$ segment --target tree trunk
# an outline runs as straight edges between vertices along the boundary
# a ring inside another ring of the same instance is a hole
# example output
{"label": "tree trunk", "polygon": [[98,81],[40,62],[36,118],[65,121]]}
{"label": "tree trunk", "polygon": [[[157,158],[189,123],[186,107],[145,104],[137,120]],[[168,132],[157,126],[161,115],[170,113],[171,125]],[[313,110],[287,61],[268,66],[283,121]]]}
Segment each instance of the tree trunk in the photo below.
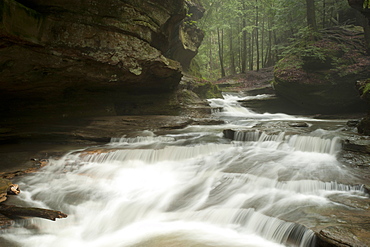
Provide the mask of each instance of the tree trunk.
{"label": "tree trunk", "polygon": [[315,8],[315,0],[306,0],[307,19],[307,24],[313,31],[317,31],[316,19]]}
{"label": "tree trunk", "polygon": [[322,9],[323,7],[322,11],[323,9],[322,20],[322,27],[325,28],[326,26],[326,14],[327,16],[326,9],[326,0],[323,0],[323,5]]}
{"label": "tree trunk", "polygon": [[250,38],[251,43],[250,41],[249,52],[249,59],[250,57],[249,64],[249,70],[252,71],[254,70],[254,42],[255,36],[253,31],[252,30],[251,40]]}
{"label": "tree trunk", "polygon": [[210,71],[209,75],[212,79],[213,63],[213,56],[212,41],[212,34],[211,34],[209,39],[210,43],[209,56],[209,71]]}
{"label": "tree trunk", "polygon": [[[242,48],[241,69],[241,73],[246,73],[247,59],[247,33],[245,29],[246,27],[246,20],[245,13],[243,13],[242,28],[243,29],[242,34]],[[243,3],[243,11],[246,11],[246,8],[244,0]]]}
{"label": "tree trunk", "polygon": [[[278,61],[279,59],[279,52],[278,48],[276,48],[274,49],[274,57],[275,61]],[[273,34],[274,42],[275,48],[278,43],[277,40],[277,38],[276,31],[274,30],[273,29]]]}
{"label": "tree trunk", "polygon": [[230,72],[232,75],[236,74],[235,61],[234,51],[233,42],[233,35],[232,26],[230,27],[229,38],[229,45],[230,61]]}
{"label": "tree trunk", "polygon": [[259,13],[258,4],[258,0],[256,0],[256,11],[255,28],[255,32],[256,50],[256,70],[259,71],[260,62],[260,58],[259,41]]}
{"label": "tree trunk", "polygon": [[[263,15],[262,21],[261,38],[261,65],[263,69],[265,62],[264,56],[265,54],[264,55],[265,41],[265,18]],[[266,50],[268,49],[266,46]]]}
{"label": "tree trunk", "polygon": [[219,28],[217,28],[218,45],[219,47],[219,56],[221,71],[221,77],[225,77],[224,60],[223,43],[223,30],[222,28],[221,33]]}
{"label": "tree trunk", "polygon": [[268,41],[266,54],[264,67],[268,67],[273,65],[272,48],[272,30],[272,18],[270,17],[269,16],[267,20],[268,34]]}

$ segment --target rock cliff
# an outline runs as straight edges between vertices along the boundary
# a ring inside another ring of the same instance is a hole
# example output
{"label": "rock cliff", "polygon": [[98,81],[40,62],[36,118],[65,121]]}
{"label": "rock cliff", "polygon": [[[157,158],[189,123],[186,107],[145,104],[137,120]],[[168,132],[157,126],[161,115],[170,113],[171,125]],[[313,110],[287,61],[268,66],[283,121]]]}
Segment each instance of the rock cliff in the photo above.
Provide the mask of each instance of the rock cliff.
{"label": "rock cliff", "polygon": [[179,105],[174,94],[182,76],[182,68],[187,68],[203,37],[203,33],[191,23],[202,16],[204,10],[197,1],[182,0],[18,0],[1,0],[0,5],[0,98],[2,116],[20,116],[40,114],[47,116],[76,116],[130,114],[178,114]]}
{"label": "rock cliff", "polygon": [[304,45],[297,47],[292,47],[292,52],[290,52],[281,60],[280,60],[275,68],[274,77],[275,77],[274,86],[277,93],[292,102],[307,109],[312,113],[333,113],[363,111],[367,109],[368,105],[362,100],[356,86],[357,81],[370,76],[370,58],[366,53],[363,31],[355,27],[331,28],[324,30],[314,38],[305,41]]}
{"label": "rock cliff", "polygon": [[[369,3],[368,1],[360,0],[348,0],[349,5],[353,8],[359,11],[368,19],[370,24],[370,12]],[[370,79],[366,78],[362,78],[357,84],[362,98],[368,102],[370,105]],[[370,108],[368,114],[369,115],[363,119],[358,127],[359,132],[363,134],[370,135]],[[366,28],[366,23],[365,25],[365,29],[367,32],[367,38],[370,39],[369,36],[370,36],[370,32],[369,28]],[[369,39],[368,42],[367,40],[368,44],[368,50],[369,48]]]}

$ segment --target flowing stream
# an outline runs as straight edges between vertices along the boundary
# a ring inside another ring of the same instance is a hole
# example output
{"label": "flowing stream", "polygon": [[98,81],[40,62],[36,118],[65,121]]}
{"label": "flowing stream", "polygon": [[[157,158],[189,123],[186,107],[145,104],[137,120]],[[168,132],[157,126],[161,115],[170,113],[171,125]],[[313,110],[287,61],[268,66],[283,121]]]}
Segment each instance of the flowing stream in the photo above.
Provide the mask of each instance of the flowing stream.
{"label": "flowing stream", "polygon": [[[2,236],[9,246],[84,247],[122,246],[129,247],[179,247],[218,247],[315,246],[316,237],[311,228],[319,224],[322,219],[317,212],[324,211],[329,208],[344,207],[339,203],[332,201],[331,197],[353,198],[366,196],[363,187],[337,159],[336,155],[342,149],[335,130],[344,122],[332,120],[329,128],[319,128],[328,122],[321,121],[283,114],[256,113],[238,105],[239,96],[225,95],[225,99],[214,99],[208,100],[214,109],[214,117],[226,120],[225,125],[191,126],[181,130],[173,130],[158,136],[146,130],[137,138],[112,138],[111,142],[103,146],[71,151],[59,160],[50,160],[50,165],[42,169],[39,173],[22,178],[19,182],[22,192],[16,199],[18,204],[54,209],[69,214],[68,218],[52,222],[41,219],[32,219],[21,221],[12,229],[5,231]],[[282,132],[277,126],[294,122],[305,122],[309,125],[307,133],[290,131]],[[233,129],[234,140],[225,138],[222,132],[226,129]]]}

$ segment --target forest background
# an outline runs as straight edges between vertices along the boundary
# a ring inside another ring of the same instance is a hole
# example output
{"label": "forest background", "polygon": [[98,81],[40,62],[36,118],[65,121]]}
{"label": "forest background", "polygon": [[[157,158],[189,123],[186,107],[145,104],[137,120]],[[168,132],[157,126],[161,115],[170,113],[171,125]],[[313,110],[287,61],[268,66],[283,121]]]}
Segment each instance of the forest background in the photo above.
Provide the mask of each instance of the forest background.
{"label": "forest background", "polygon": [[349,6],[347,0],[201,0],[206,10],[204,17],[197,23],[188,22],[189,25],[198,25],[205,33],[205,37],[197,55],[193,61],[190,69],[192,73],[205,79],[211,80],[252,70],[258,71],[262,68],[273,66],[281,58],[286,54],[306,46],[301,43],[307,43],[319,34],[321,30],[333,27],[350,25],[359,26],[369,26],[361,14]]}

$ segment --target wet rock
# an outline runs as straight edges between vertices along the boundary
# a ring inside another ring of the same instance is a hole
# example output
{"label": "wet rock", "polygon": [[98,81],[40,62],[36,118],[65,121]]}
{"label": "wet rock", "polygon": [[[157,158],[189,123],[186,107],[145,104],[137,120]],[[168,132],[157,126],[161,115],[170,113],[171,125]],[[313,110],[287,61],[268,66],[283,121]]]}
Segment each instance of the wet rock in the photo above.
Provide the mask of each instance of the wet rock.
{"label": "wet rock", "polygon": [[265,112],[272,113],[276,113],[297,114],[301,115],[304,114],[308,114],[312,113],[312,112],[299,106],[293,104],[289,101],[281,97],[273,95],[271,95],[271,96],[259,99],[240,100],[241,105],[250,109],[256,112],[265,113]]}
{"label": "wet rock", "polygon": [[0,178],[0,202],[7,200],[7,195],[18,195],[20,192],[19,186],[16,184],[12,184],[9,180],[2,178]]}
{"label": "wet rock", "polygon": [[[318,246],[329,247],[333,246],[338,247],[346,247],[350,246],[363,247],[368,247],[368,243],[366,234],[369,233],[365,229],[363,230],[359,229],[355,229],[355,234],[353,227],[344,225],[342,226],[334,226],[328,227],[320,231],[319,236]],[[357,233],[362,233],[361,236]]]}
{"label": "wet rock", "polygon": [[184,119],[177,121],[170,124],[168,124],[164,126],[161,127],[161,129],[180,129],[184,128],[193,123],[193,120],[191,119]]}
{"label": "wet rock", "polygon": [[338,160],[345,164],[347,164],[353,167],[368,168],[370,167],[370,155],[363,154],[361,153],[348,151],[344,151],[339,154]]}
{"label": "wet rock", "polygon": [[357,128],[358,128],[358,132],[362,134],[370,136],[370,116],[366,116],[368,117],[363,118],[359,124]]}
{"label": "wet rock", "polygon": [[329,247],[370,246],[370,240],[368,237],[370,233],[370,221],[369,212],[370,200],[368,196],[362,198],[350,197],[342,197],[338,195],[330,195],[330,200],[343,207],[320,209],[312,208],[311,214],[315,212],[320,214],[320,216],[326,219],[320,221],[322,222],[313,228],[317,237],[317,246]]}
{"label": "wet rock", "polygon": [[269,85],[263,86],[259,88],[254,89],[246,90],[245,91],[246,94],[251,96],[255,96],[263,94],[275,94],[275,92],[270,83]]}
{"label": "wet rock", "polygon": [[234,140],[234,136],[236,131],[235,130],[227,129],[228,130],[223,130],[223,134],[224,138],[225,138],[229,139]]}
{"label": "wet rock", "polygon": [[307,123],[303,122],[298,122],[296,123],[289,123],[289,126],[292,127],[300,127],[298,128],[303,127],[309,127],[309,125]]}
{"label": "wet rock", "polygon": [[366,154],[370,154],[370,139],[361,139],[351,140],[347,139],[343,142],[342,146],[344,150],[349,151],[364,153]]}
{"label": "wet rock", "polygon": [[222,98],[222,94],[217,85],[214,84],[210,82],[193,76],[187,73],[182,77],[180,84],[179,89],[186,90],[193,92],[202,100],[206,99],[215,98]]}
{"label": "wet rock", "polygon": [[367,194],[370,194],[370,185],[364,185],[364,188]]}
{"label": "wet rock", "polygon": [[[1,214],[0,215],[0,229],[5,229],[11,226],[15,223],[15,221]],[[2,244],[2,242],[0,239],[0,244]],[[7,246],[9,245],[5,245],[3,246]]]}
{"label": "wet rock", "polygon": [[359,125],[360,121],[361,120],[351,120],[347,121],[346,125],[349,127],[357,127]]}
{"label": "wet rock", "polygon": [[193,124],[200,125],[218,125],[225,124],[225,121],[216,119],[212,119],[206,118],[204,119],[193,119]]}

